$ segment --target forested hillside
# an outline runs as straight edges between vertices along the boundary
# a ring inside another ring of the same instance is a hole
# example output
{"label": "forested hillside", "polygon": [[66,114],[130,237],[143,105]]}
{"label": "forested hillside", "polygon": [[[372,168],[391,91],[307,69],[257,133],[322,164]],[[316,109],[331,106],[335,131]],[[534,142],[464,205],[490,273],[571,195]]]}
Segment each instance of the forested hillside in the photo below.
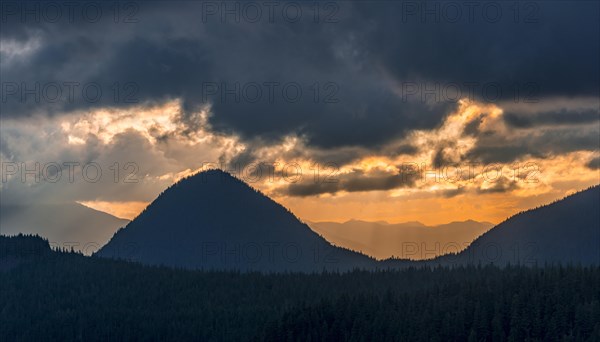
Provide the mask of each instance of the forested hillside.
{"label": "forested hillside", "polygon": [[478,341],[535,340],[558,341],[597,341],[600,337],[600,272],[599,267],[497,268],[492,266],[447,268],[410,268],[400,271],[356,271],[345,273],[291,273],[273,274],[195,271],[146,266],[128,262],[86,256],[69,252],[51,252],[44,239],[31,237],[0,237],[1,263],[6,266],[0,274],[0,341],[35,340],[82,340],[86,341],[129,340],[218,340],[241,341],[247,340],[298,341],[319,340]]}
{"label": "forested hillside", "polygon": [[518,264],[527,266],[551,264],[567,264],[600,265],[600,186],[594,186],[546,205],[519,213],[509,218],[478,238],[465,250],[457,255],[447,255],[431,261],[442,265],[492,263],[497,265]]}

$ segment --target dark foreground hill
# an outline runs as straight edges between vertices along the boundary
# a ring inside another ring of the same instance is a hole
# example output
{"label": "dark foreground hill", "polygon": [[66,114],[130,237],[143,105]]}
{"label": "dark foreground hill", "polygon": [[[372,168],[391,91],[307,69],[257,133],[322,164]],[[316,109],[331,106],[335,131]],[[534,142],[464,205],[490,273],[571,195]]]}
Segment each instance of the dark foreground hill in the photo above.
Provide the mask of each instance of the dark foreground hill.
{"label": "dark foreground hill", "polygon": [[493,263],[498,265],[519,264],[528,266],[550,264],[569,264],[600,265],[600,186],[595,186],[571,195],[553,203],[517,214],[496,226],[478,238],[464,251],[456,255],[448,255],[439,258],[433,261],[444,264]]}
{"label": "dark foreground hill", "polygon": [[108,243],[96,255],[103,257],[122,258],[152,265],[163,265],[195,269],[282,271],[297,271],[346,270],[357,268],[372,267],[374,260],[359,253],[333,246],[303,223],[288,210],[240,180],[221,170],[209,170],[184,179],[167,189],[138,216],[123,229],[119,230]]}
{"label": "dark foreground hill", "polygon": [[600,267],[505,267],[410,268],[400,271],[356,271],[344,273],[331,272],[318,274],[294,273],[273,274],[194,271],[145,266],[128,262],[64,252],[51,252],[47,241],[33,237],[6,238],[0,235],[0,263],[9,258],[20,261],[0,272],[0,341],[105,341],[109,340],[222,341],[483,341],[599,341],[600,335]]}

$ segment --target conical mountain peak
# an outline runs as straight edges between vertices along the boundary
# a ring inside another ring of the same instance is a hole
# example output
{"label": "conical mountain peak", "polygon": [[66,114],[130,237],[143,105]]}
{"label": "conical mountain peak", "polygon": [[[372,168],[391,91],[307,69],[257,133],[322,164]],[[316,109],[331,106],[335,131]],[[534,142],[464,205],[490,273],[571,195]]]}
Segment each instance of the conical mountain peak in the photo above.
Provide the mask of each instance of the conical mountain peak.
{"label": "conical mountain peak", "polygon": [[168,188],[135,219],[124,228],[116,233],[108,244],[97,253],[101,256],[124,258],[148,263],[190,268],[275,271],[279,270],[318,271],[324,269],[348,269],[364,266],[371,263],[371,259],[363,255],[333,246],[303,223],[288,210],[248,184],[228,173],[220,170],[207,170],[185,178]]}

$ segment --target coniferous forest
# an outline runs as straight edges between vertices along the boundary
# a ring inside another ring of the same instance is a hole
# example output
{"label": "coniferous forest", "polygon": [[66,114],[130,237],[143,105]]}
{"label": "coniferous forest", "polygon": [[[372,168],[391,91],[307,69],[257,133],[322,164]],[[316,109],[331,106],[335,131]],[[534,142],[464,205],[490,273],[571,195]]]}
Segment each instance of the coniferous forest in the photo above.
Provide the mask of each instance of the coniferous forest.
{"label": "coniferous forest", "polygon": [[180,270],[84,256],[70,251],[52,251],[43,239],[35,236],[0,237],[2,249],[0,275],[0,341],[37,340],[103,340],[185,340],[353,341],[600,341],[600,268],[573,266],[524,267],[466,266],[450,268],[410,268],[398,270],[274,274]]}

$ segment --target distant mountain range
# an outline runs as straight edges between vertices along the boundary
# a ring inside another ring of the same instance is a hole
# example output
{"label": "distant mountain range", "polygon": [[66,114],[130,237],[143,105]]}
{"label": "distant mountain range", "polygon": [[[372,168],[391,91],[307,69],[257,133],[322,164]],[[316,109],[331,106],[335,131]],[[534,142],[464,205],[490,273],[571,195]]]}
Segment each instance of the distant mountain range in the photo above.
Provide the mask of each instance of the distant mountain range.
{"label": "distant mountain range", "polygon": [[95,210],[77,203],[66,203],[62,204],[4,205],[0,206],[0,234],[5,235],[13,235],[19,233],[40,235],[48,239],[52,246],[70,249],[70,245],[75,250],[90,254],[94,252],[107,243],[110,238],[120,227],[124,227],[129,221],[115,217],[109,214]]}
{"label": "distant mountain range", "polygon": [[167,189],[136,218],[113,236],[111,240],[96,255],[103,257],[123,258],[147,264],[199,269],[233,269],[247,271],[299,271],[346,270],[373,266],[374,260],[362,254],[332,245],[302,222],[288,210],[240,180],[220,170],[209,170],[184,179]]}
{"label": "distant mountain range", "polygon": [[427,226],[419,222],[408,222],[391,224],[383,221],[371,222],[356,220],[351,220],[343,223],[331,222],[307,222],[310,227],[329,241],[337,245],[361,252],[379,259],[396,258],[420,260],[429,259],[452,252],[459,252],[466,248],[471,242],[494,226],[491,222],[478,222],[470,220],[461,222],[455,222],[434,226]]}

